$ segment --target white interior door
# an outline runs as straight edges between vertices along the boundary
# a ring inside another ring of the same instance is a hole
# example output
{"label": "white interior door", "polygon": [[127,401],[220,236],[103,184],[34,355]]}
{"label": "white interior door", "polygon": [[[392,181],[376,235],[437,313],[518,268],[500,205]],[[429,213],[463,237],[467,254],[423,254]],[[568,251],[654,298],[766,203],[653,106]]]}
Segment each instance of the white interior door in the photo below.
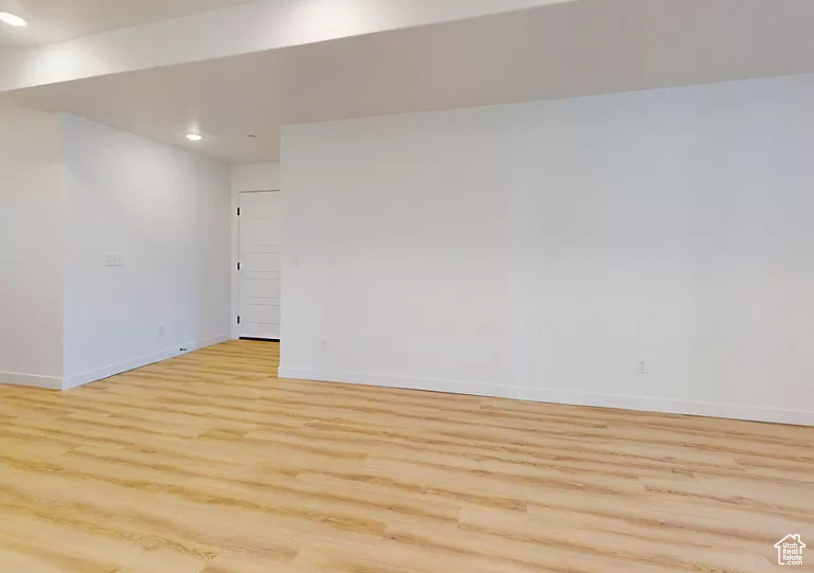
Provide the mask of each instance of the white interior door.
{"label": "white interior door", "polygon": [[280,339],[280,309],[281,275],[280,259],[281,249],[281,192],[240,193],[239,243],[239,336],[245,338]]}

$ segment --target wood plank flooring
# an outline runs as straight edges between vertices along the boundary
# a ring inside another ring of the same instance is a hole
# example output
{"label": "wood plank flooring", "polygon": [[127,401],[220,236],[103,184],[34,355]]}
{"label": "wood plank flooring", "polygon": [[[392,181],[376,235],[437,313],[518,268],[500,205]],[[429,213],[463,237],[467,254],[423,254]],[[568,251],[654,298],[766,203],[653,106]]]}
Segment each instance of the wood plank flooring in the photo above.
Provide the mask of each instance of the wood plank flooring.
{"label": "wood plank flooring", "polygon": [[805,566],[785,569],[814,572],[814,428],[808,428],[519,402],[515,401],[276,379],[278,345],[258,342],[230,342],[65,393],[0,386],[0,573],[297,573],[764,572],[781,570],[773,544],[789,533],[799,533],[809,546]]}

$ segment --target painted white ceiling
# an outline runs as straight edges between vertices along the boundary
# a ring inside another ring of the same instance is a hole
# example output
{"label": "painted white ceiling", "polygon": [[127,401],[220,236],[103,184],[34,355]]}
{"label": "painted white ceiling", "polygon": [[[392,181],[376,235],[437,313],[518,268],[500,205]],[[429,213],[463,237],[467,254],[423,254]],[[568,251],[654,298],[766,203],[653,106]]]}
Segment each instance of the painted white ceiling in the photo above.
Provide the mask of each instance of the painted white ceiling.
{"label": "painted white ceiling", "polygon": [[[102,77],[14,92],[11,96],[22,104],[49,110],[63,110],[173,144],[184,146],[235,163],[277,159],[280,125],[374,115],[518,102],[789,74],[814,72],[814,0],[578,0],[514,13],[358,37],[184,65]],[[190,127],[197,127],[208,137],[198,145],[185,142],[184,135]]]}
{"label": "painted white ceiling", "polygon": [[82,37],[99,32],[134,26],[247,3],[253,0],[0,0],[0,11],[10,12],[25,18],[30,24],[23,30],[0,25],[0,50],[24,46],[44,44]]}
{"label": "painted white ceiling", "polygon": [[0,51],[0,92],[4,92],[94,77],[183,64],[414,27],[469,19],[575,0],[258,0],[249,3],[157,22],[105,32],[57,43]]}

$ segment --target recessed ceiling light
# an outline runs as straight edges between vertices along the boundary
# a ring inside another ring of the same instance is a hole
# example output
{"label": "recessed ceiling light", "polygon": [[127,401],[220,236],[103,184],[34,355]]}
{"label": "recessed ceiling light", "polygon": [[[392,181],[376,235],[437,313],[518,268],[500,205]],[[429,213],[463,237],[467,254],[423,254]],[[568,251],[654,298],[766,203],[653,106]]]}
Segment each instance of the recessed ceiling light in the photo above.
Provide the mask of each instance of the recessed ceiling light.
{"label": "recessed ceiling light", "polygon": [[6,12],[0,12],[0,21],[9,25],[17,27],[23,27],[27,26],[27,22],[22,18],[13,14]]}
{"label": "recessed ceiling light", "polygon": [[186,138],[191,141],[195,141],[195,142],[203,140],[203,136],[199,134],[191,133],[186,135]]}

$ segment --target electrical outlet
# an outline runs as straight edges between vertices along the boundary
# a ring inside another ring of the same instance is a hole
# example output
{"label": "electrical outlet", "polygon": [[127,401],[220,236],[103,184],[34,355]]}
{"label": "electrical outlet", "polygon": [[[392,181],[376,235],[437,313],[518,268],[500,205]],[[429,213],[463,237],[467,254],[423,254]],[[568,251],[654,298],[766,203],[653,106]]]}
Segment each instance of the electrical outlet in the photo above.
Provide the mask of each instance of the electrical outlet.
{"label": "electrical outlet", "polygon": [[324,353],[328,352],[328,341],[323,339],[321,342],[321,351]]}
{"label": "electrical outlet", "polygon": [[106,267],[120,267],[124,266],[123,255],[119,253],[110,253],[106,255]]}
{"label": "electrical outlet", "polygon": [[637,364],[637,373],[640,375],[648,374],[648,364],[646,360],[642,360],[640,359]]}

